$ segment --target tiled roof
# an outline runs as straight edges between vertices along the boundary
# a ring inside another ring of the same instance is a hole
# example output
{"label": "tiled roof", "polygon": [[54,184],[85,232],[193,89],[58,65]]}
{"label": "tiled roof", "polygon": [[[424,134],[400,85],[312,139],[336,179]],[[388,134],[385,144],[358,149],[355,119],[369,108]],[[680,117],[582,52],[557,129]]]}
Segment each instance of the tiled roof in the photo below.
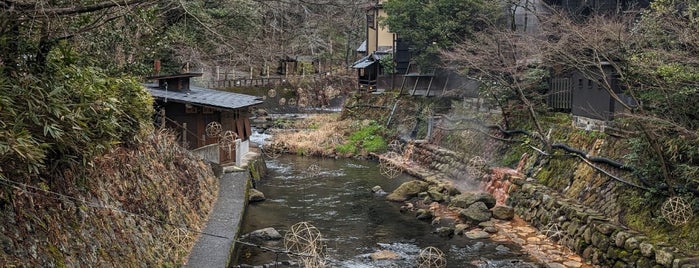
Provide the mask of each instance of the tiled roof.
{"label": "tiled roof", "polygon": [[190,91],[185,92],[169,91],[157,88],[157,84],[146,84],[146,86],[154,98],[165,101],[169,101],[181,103],[207,106],[225,109],[236,109],[261,104],[262,100],[258,97],[249,95],[222,91],[192,86],[190,87]]}

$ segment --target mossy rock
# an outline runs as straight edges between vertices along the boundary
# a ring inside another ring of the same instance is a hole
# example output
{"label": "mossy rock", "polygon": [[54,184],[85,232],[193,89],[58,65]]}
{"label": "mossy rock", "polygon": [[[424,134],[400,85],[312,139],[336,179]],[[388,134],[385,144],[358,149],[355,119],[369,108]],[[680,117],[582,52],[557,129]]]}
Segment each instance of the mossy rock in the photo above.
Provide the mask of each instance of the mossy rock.
{"label": "mossy rock", "polygon": [[417,180],[409,181],[404,183],[385,198],[390,201],[401,202],[405,201],[411,198],[416,197],[421,192],[425,192],[428,188],[428,183],[423,181]]}
{"label": "mossy rock", "polygon": [[464,193],[454,196],[450,201],[450,206],[462,208],[467,208],[473,204],[477,202],[483,202],[487,207],[489,209],[494,207],[496,203],[496,199],[490,194],[481,192],[477,193],[468,192]]}

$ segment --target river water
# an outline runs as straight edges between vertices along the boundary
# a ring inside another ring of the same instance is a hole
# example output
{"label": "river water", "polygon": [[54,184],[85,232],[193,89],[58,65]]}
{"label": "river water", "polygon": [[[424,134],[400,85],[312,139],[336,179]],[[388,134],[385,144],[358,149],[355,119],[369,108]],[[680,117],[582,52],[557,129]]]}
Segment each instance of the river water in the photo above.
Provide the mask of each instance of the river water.
{"label": "river water", "polygon": [[[451,238],[441,237],[432,232],[436,229],[427,222],[416,220],[413,213],[400,213],[401,204],[387,201],[371,192],[371,188],[378,185],[389,193],[402,183],[412,179],[406,175],[393,179],[387,179],[380,175],[377,163],[369,161],[350,159],[339,160],[285,155],[279,158],[267,160],[269,174],[256,184],[256,188],[265,194],[267,201],[249,204],[241,228],[241,234],[272,226],[283,235],[293,224],[304,221],[318,228],[324,239],[329,267],[416,267],[416,258],[422,248],[433,246],[438,248],[446,255],[447,267],[540,267],[529,255],[522,253],[520,246],[509,242],[497,242],[486,239],[472,240],[458,235]],[[261,265],[280,262],[289,259],[285,254],[272,252],[253,247],[239,245],[236,260],[233,264]],[[372,261],[368,255],[381,250],[391,250],[401,257],[397,260]],[[274,249],[284,249],[283,241],[264,242],[263,246]]]}

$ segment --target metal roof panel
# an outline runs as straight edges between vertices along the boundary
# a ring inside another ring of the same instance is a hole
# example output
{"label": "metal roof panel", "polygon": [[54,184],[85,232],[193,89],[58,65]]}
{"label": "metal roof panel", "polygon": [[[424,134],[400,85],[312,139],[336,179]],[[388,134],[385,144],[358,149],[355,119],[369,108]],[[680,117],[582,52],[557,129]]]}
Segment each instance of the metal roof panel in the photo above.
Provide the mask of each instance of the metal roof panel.
{"label": "metal roof panel", "polygon": [[210,89],[192,86],[189,91],[185,92],[169,91],[158,89],[157,85],[149,84],[144,86],[146,86],[153,97],[157,99],[182,103],[188,103],[226,109],[236,109],[261,104],[262,102],[259,97],[244,94],[221,91]]}

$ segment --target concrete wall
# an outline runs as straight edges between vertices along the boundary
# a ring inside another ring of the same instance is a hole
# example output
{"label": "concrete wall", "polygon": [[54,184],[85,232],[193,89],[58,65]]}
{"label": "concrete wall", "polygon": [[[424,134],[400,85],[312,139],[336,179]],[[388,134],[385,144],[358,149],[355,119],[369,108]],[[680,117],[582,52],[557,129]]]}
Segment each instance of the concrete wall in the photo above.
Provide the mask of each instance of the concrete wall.
{"label": "concrete wall", "polygon": [[198,148],[191,151],[193,154],[198,156],[206,161],[213,163],[220,164],[220,160],[219,147],[217,143],[215,143]]}

